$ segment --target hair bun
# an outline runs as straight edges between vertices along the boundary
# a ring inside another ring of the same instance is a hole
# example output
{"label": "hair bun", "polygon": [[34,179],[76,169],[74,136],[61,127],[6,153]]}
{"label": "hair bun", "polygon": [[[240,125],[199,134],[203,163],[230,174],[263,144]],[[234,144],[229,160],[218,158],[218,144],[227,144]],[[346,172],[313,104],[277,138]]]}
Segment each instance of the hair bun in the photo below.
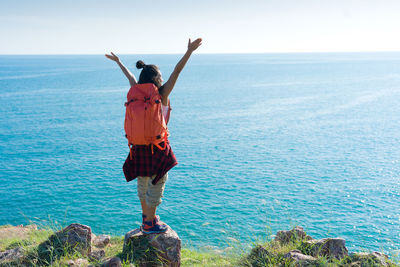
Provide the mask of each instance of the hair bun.
{"label": "hair bun", "polygon": [[141,69],[145,67],[146,65],[142,60],[138,60],[140,61],[137,61],[136,66],[138,69]]}

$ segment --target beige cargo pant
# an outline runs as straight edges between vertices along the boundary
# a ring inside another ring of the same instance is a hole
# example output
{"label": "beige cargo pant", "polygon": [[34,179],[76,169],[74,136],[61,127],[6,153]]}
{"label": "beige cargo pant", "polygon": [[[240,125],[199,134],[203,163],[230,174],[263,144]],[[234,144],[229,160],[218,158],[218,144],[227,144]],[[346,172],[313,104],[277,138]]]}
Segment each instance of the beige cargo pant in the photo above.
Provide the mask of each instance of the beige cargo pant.
{"label": "beige cargo pant", "polygon": [[151,176],[138,176],[137,179],[137,189],[139,198],[141,201],[145,200],[147,205],[152,207],[156,207],[161,204],[164,190],[165,188],[165,184],[168,178],[168,173],[166,173],[154,186],[152,183],[153,179],[156,177],[156,174],[150,177]]}

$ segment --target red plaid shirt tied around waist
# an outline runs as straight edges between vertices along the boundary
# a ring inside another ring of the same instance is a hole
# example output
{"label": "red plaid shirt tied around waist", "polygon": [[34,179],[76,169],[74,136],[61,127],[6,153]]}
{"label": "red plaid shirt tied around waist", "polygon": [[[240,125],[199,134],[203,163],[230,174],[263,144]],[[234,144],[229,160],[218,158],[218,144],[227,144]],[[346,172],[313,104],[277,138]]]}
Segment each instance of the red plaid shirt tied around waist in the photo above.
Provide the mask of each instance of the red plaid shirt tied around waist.
{"label": "red plaid shirt tied around waist", "polygon": [[[170,146],[169,142],[168,140],[164,151],[153,145],[153,154],[152,152],[151,145],[136,145],[132,147],[132,160],[129,154],[123,166],[123,171],[127,182],[133,180],[139,176],[152,176],[155,174],[157,174],[155,178],[153,179],[152,184],[156,184],[171,168],[178,164],[177,160]],[[163,147],[165,143],[161,143],[160,146]]]}

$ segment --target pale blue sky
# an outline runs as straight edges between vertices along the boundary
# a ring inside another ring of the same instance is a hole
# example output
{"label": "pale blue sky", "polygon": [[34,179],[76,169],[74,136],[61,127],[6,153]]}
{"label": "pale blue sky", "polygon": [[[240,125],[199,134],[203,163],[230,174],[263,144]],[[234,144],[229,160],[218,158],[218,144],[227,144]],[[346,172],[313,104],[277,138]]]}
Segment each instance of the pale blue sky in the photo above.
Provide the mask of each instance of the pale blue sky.
{"label": "pale blue sky", "polygon": [[392,0],[256,0],[239,1],[207,0],[202,1],[176,0],[128,1],[78,0],[35,0],[0,0],[0,54],[102,54],[111,50],[119,54],[152,53],[180,53],[184,51],[188,37],[200,37],[204,39],[203,45],[198,51],[202,53],[252,53],[275,52],[315,52],[346,51],[400,51],[400,1]]}

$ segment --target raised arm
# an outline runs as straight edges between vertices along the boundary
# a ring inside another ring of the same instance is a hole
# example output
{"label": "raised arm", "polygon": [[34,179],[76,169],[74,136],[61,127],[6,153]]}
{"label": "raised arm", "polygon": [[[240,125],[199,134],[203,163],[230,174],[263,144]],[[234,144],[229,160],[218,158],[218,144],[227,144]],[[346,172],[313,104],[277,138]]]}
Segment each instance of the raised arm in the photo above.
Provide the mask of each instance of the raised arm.
{"label": "raised arm", "polygon": [[122,71],[128,79],[131,86],[133,86],[138,83],[137,82],[135,76],[125,67],[117,56],[112,52],[111,51],[111,55],[107,54],[105,54],[106,57],[111,60],[116,62],[118,64]]}
{"label": "raised arm", "polygon": [[162,101],[163,105],[167,105],[168,103],[168,97],[171,92],[173,89],[178,78],[180,73],[184,67],[191,55],[193,51],[195,51],[201,44],[202,40],[203,39],[199,38],[192,42],[189,38],[188,47],[188,48],[186,52],[179,62],[178,62],[173,71],[167,82],[163,85],[163,89],[160,93],[162,97]]}

